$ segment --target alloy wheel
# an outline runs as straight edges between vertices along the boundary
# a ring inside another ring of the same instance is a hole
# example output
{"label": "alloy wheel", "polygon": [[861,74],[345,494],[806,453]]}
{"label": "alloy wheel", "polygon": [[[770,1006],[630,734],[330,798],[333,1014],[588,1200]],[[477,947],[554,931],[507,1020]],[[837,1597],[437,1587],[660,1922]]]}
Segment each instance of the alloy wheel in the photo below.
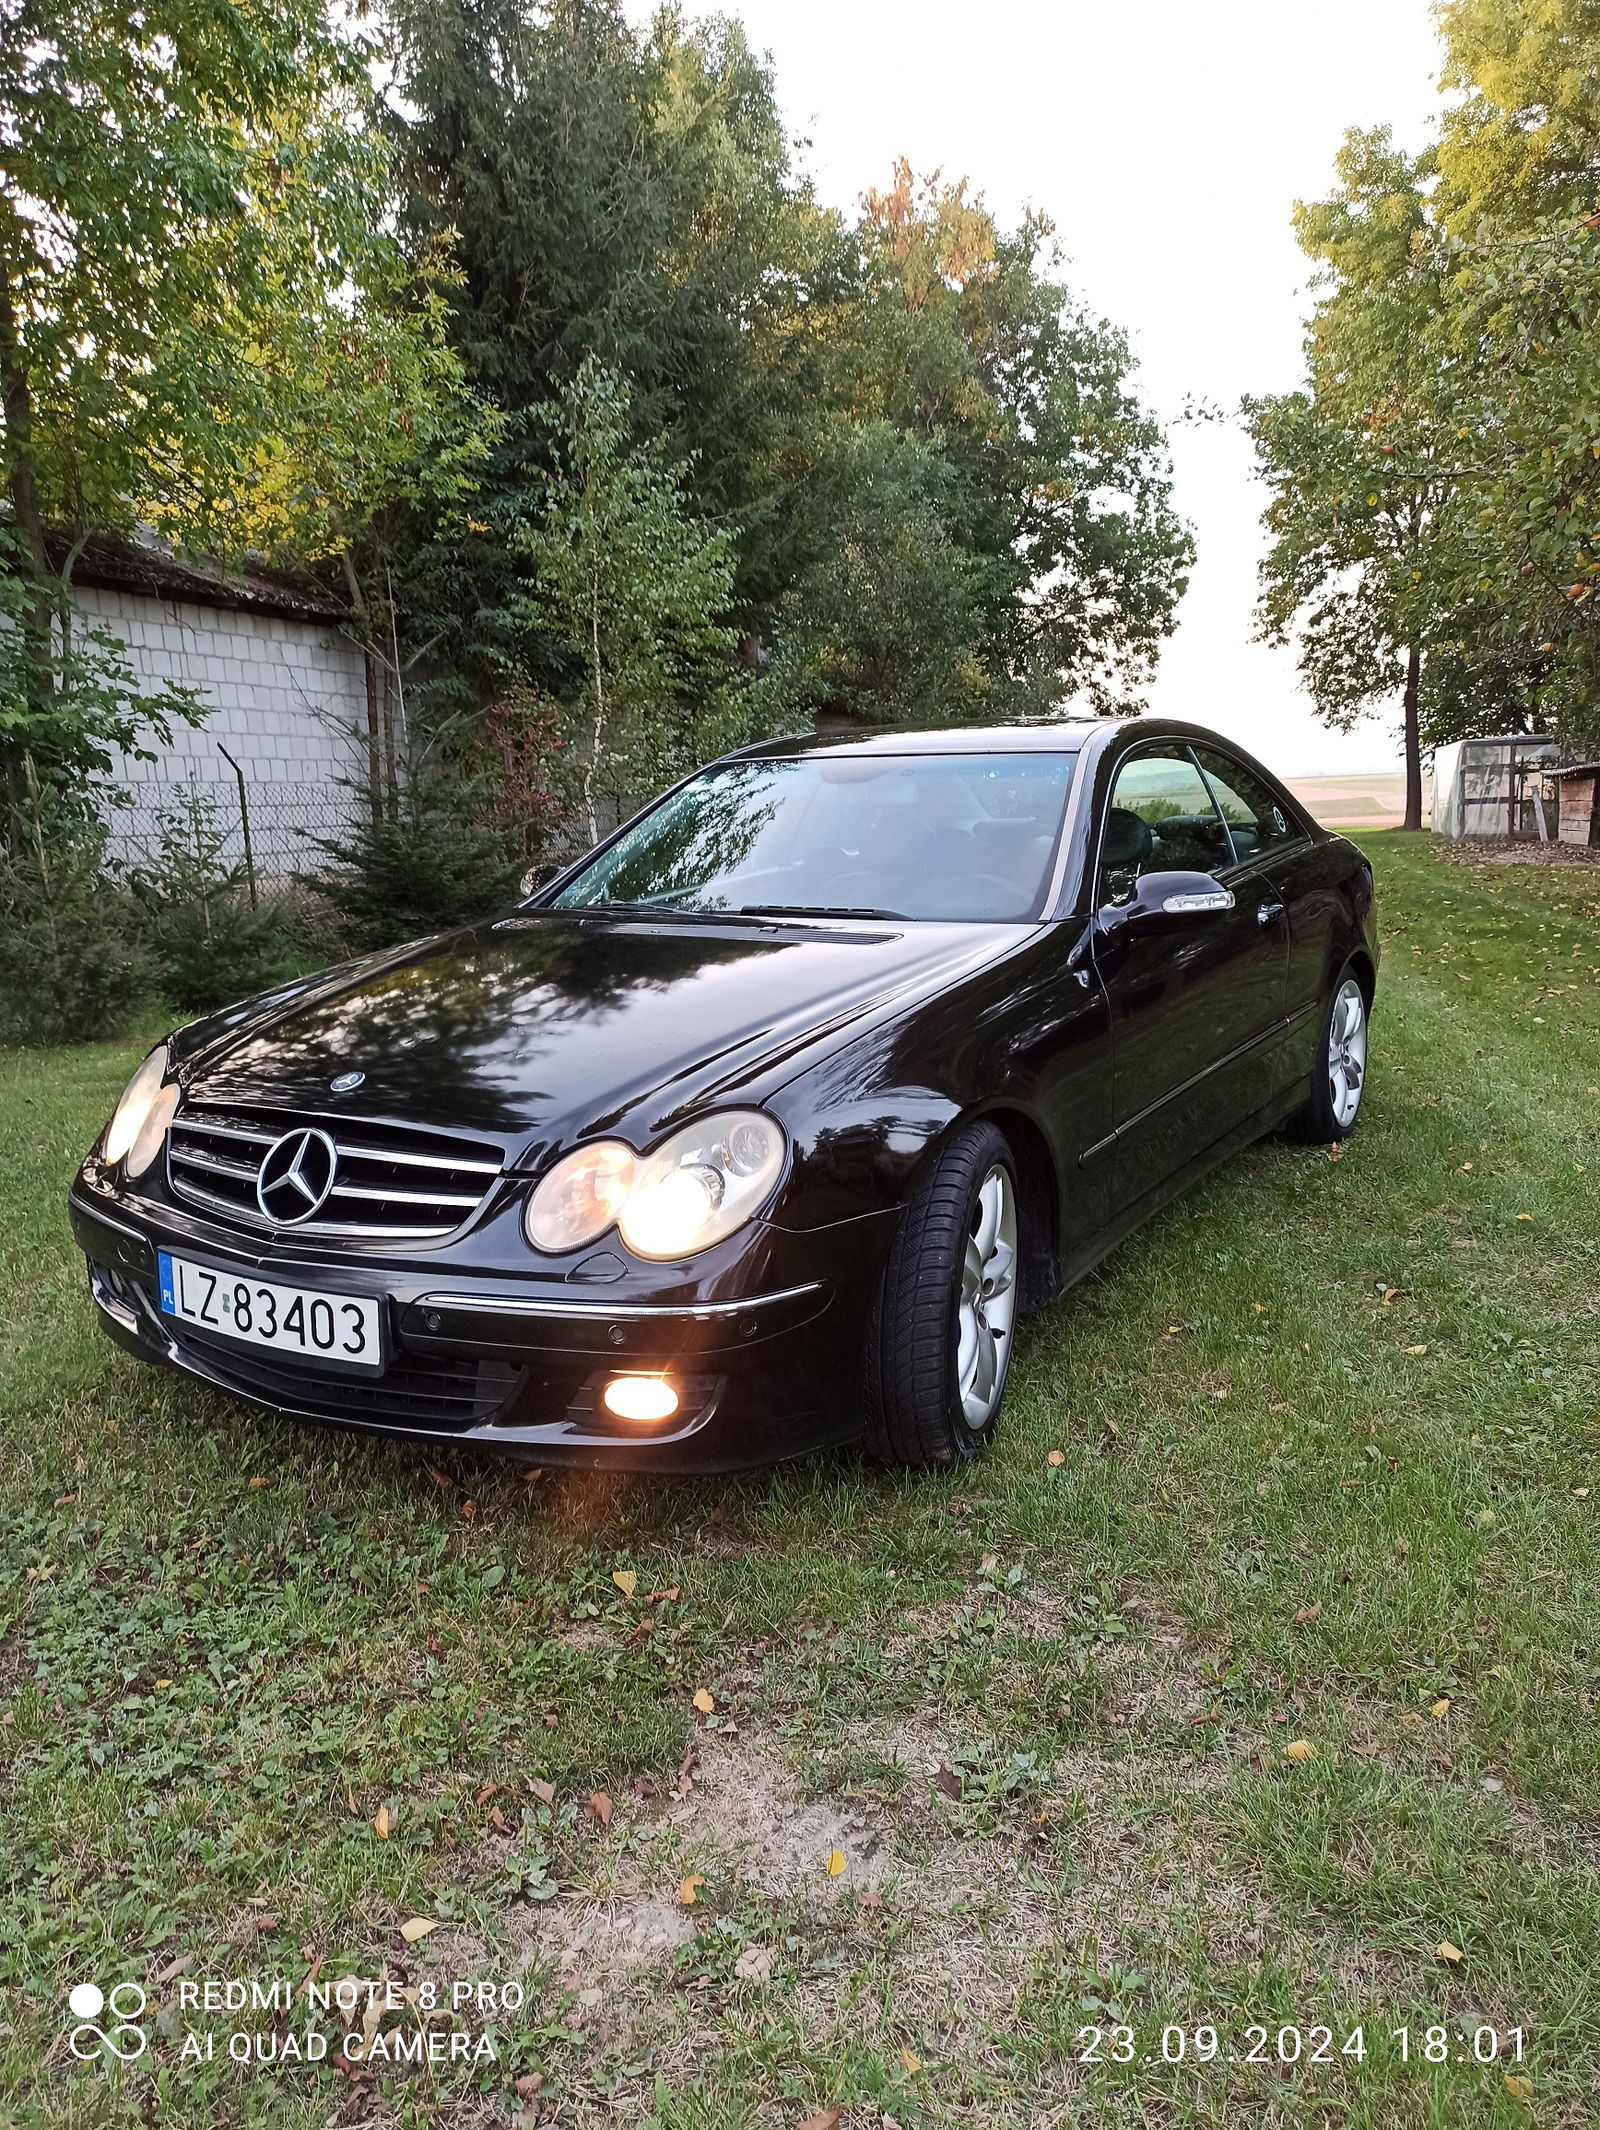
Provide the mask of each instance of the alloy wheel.
{"label": "alloy wheel", "polygon": [[958,1394],[966,1424],[975,1434],[987,1427],[997,1409],[1005,1377],[1016,1305],[1017,1229],[1015,1194],[1009,1171],[997,1164],[987,1172],[977,1194],[962,1266],[955,1367]]}
{"label": "alloy wheel", "polygon": [[1340,1131],[1347,1131],[1353,1124],[1361,1102],[1367,1055],[1367,1027],[1365,1001],[1358,981],[1347,977],[1334,997],[1329,1026],[1328,1068],[1330,1109]]}

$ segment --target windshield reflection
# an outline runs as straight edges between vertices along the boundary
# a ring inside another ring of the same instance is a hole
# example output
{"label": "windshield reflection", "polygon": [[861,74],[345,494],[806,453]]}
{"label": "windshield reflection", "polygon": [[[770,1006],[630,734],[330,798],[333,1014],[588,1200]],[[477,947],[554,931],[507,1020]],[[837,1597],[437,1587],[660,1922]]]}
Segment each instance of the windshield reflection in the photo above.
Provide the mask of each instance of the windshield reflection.
{"label": "windshield reflection", "polygon": [[685,912],[832,913],[912,919],[1006,921],[1035,915],[1044,897],[1075,757],[1064,753],[830,755],[726,764],[705,772],[663,801],[574,878],[552,902],[556,908],[645,907]]}

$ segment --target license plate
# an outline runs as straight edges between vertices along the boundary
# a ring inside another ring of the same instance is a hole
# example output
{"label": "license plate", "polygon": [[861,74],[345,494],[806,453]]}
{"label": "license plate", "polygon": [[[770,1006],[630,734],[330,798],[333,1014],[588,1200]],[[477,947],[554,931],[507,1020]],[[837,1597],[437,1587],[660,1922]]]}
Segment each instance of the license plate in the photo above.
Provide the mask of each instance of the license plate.
{"label": "license plate", "polygon": [[354,1369],[381,1370],[384,1364],[381,1304],[375,1299],[281,1284],[219,1271],[162,1251],[158,1255],[161,1312],[221,1337],[257,1348]]}

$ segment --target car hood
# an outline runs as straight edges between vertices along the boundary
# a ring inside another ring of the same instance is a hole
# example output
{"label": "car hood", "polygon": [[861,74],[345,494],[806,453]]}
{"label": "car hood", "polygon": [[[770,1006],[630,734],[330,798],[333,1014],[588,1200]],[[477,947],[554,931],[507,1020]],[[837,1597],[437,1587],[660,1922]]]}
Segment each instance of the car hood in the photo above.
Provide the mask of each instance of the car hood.
{"label": "car hood", "polygon": [[[261,1105],[480,1132],[500,1138],[512,1155],[608,1129],[648,1138],[709,1099],[757,1098],[875,1016],[986,963],[1033,928],[986,924],[860,925],[846,921],[652,920],[609,913],[523,912],[316,979],[193,1031],[183,1075],[190,1100]],[[335,1076],[360,1072],[360,1088],[339,1096],[329,1086]]]}

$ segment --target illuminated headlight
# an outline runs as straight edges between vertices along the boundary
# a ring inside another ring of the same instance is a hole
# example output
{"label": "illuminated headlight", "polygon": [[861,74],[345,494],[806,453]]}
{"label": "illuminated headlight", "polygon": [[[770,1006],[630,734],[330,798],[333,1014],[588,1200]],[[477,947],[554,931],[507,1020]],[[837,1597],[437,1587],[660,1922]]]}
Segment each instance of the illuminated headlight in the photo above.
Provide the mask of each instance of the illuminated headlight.
{"label": "illuminated headlight", "polygon": [[169,1058],[166,1046],[162,1044],[148,1057],[129,1082],[106,1129],[102,1151],[107,1164],[123,1163],[125,1175],[138,1176],[148,1169],[159,1152],[178,1101],[177,1083],[168,1083]]}
{"label": "illuminated headlight", "polygon": [[734,1232],[757,1212],[777,1181],[786,1151],[781,1127],[758,1111],[733,1111],[714,1116],[680,1132],[641,1163],[619,1220],[621,1238],[636,1255],[650,1259],[672,1259],[703,1249]]}
{"label": "illuminated headlight", "polygon": [[756,1111],[731,1111],[707,1118],[674,1135],[650,1156],[640,1159],[622,1142],[600,1141],[569,1154],[546,1175],[529,1200],[523,1223],[529,1242],[542,1251],[562,1252],[583,1246],[615,1224],[625,1244],[639,1257],[662,1260],[689,1255],[727,1237],[756,1214],[778,1180],[785,1154],[784,1134],[775,1121]]}

